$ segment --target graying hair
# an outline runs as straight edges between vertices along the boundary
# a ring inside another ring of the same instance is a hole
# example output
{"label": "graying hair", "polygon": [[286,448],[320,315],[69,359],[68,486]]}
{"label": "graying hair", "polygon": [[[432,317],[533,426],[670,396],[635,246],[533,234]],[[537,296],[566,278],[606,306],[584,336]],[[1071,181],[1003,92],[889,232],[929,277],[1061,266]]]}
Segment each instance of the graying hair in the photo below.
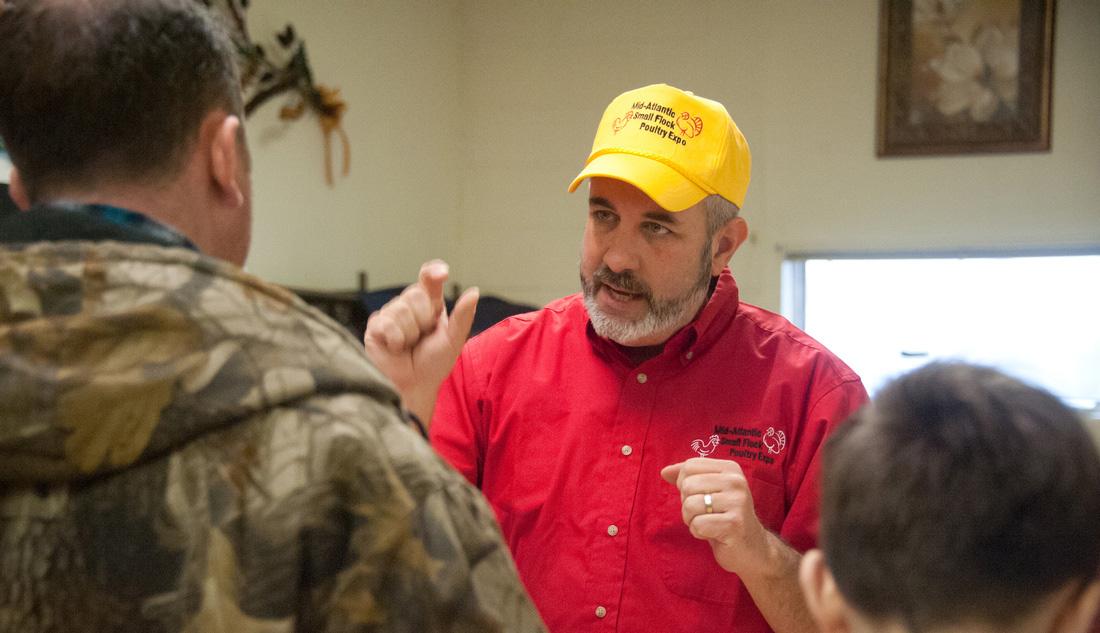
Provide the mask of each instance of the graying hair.
{"label": "graying hair", "polygon": [[737,217],[740,209],[737,205],[729,201],[717,194],[713,194],[706,197],[703,201],[707,217],[707,240],[711,238],[724,226],[729,222]]}

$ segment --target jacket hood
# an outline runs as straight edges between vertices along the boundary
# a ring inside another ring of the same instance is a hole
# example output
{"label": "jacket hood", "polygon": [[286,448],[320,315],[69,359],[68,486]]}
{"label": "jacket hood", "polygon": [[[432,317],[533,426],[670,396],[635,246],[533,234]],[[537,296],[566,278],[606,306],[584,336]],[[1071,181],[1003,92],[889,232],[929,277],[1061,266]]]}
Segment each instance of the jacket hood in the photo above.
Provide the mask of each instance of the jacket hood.
{"label": "jacket hood", "polygon": [[0,249],[0,482],[46,482],[83,479],[116,471],[161,455],[201,435],[261,412],[318,394],[359,392],[396,405],[397,394],[366,358],[359,343],[342,328],[286,290],[264,282],[226,263],[184,249],[105,242],[46,242]]}

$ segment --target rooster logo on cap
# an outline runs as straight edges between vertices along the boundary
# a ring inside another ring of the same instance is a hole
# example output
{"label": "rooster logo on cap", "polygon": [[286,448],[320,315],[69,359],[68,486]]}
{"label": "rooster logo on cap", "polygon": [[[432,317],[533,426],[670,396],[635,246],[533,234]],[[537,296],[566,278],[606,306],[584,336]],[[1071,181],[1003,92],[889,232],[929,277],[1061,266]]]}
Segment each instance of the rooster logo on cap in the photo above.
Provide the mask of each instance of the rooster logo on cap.
{"label": "rooster logo on cap", "polygon": [[634,116],[634,110],[632,109],[626,112],[623,116],[615,119],[613,123],[613,130],[616,134],[624,128]]}

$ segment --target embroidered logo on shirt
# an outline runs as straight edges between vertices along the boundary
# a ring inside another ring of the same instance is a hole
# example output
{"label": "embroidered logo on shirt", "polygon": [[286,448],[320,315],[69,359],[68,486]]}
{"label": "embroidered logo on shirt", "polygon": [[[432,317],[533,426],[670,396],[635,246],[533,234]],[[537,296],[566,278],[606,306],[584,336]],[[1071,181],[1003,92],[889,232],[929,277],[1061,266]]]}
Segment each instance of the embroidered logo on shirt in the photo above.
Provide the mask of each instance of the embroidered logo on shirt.
{"label": "embroidered logo on shirt", "polygon": [[712,434],[705,443],[702,439],[696,439],[691,442],[691,448],[701,457],[706,457],[715,451],[719,444],[719,438],[717,434]]}
{"label": "embroidered logo on shirt", "polygon": [[[715,452],[714,458],[731,459],[740,462],[744,467],[749,461],[769,465],[774,464],[785,447],[786,437],[784,432],[771,427],[763,432],[754,422],[743,425],[714,425],[710,442],[717,436],[717,446],[707,451],[708,453]],[[708,449],[709,445],[703,444],[701,440],[694,440],[699,443],[699,448]],[[692,449],[698,450],[693,442]]]}
{"label": "embroidered logo on shirt", "polygon": [[786,442],[786,437],[784,432],[775,430],[774,427],[769,427],[763,437],[762,440],[769,453],[777,455],[781,453],[785,446]]}

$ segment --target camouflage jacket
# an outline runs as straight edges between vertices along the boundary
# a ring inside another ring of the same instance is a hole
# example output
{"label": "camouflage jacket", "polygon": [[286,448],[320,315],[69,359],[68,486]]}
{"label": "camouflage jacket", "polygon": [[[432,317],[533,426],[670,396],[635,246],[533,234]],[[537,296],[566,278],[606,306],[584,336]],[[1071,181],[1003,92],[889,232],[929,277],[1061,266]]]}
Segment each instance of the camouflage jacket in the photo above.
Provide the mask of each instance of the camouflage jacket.
{"label": "camouflage jacket", "polygon": [[110,242],[57,241],[18,246],[0,244],[0,631],[267,632],[312,631],[541,631],[542,625],[520,582],[491,512],[477,491],[441,461],[399,414],[397,396],[346,331],[293,296],[225,264],[184,249]]}

